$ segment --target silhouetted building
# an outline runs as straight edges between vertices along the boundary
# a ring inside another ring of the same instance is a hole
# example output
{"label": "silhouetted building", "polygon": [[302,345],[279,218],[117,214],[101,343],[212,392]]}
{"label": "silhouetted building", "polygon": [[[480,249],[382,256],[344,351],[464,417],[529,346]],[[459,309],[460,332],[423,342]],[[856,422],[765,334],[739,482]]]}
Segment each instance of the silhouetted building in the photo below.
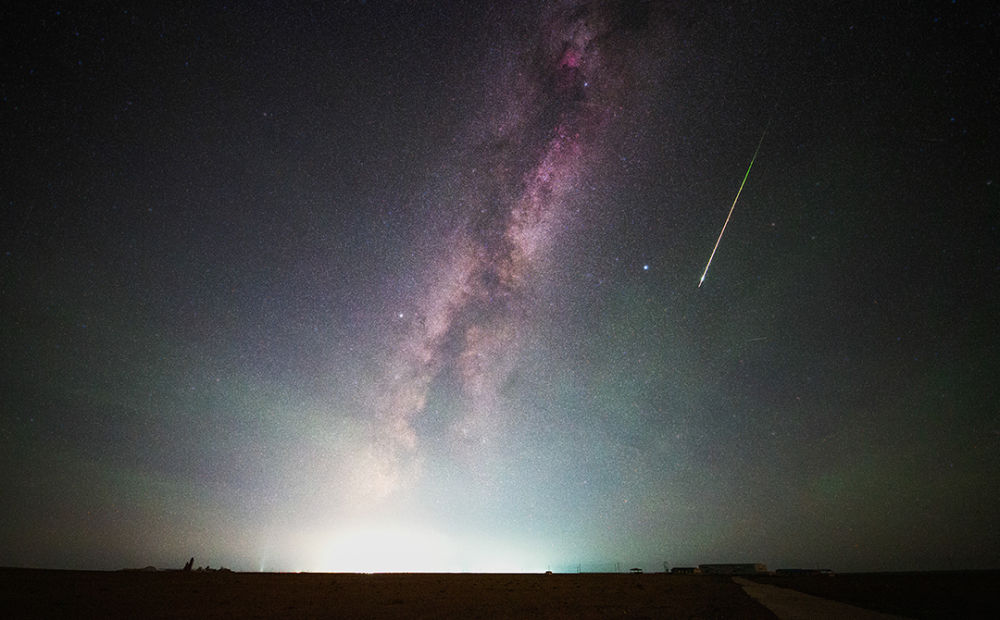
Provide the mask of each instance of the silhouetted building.
{"label": "silhouetted building", "polygon": [[739,563],[735,564],[704,564],[698,565],[702,574],[731,575],[759,574],[768,572],[765,564],[761,563]]}
{"label": "silhouetted building", "polygon": [[670,572],[673,574],[700,574],[701,570],[697,567],[673,567]]}

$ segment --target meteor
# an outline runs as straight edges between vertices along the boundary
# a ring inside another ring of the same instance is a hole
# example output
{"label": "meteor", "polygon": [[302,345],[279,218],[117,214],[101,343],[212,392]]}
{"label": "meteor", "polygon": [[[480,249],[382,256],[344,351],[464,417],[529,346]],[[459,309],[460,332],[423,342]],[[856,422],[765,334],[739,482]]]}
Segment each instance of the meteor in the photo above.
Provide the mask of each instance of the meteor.
{"label": "meteor", "polygon": [[705,268],[701,276],[698,286],[700,288],[706,277],[707,273],[726,228],[732,215],[743,188],[748,178],[751,169],[758,154],[767,130],[766,127],[760,139],[738,191],[734,199],[726,219],[715,244]]}

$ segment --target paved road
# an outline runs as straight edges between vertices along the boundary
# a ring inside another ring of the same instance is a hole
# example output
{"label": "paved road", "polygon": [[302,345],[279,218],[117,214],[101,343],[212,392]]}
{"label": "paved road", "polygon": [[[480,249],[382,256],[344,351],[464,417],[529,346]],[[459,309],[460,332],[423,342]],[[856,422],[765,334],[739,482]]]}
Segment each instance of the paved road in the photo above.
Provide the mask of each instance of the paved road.
{"label": "paved road", "polygon": [[744,578],[734,577],[734,581],[743,587],[744,591],[753,598],[771,610],[781,620],[905,620],[904,617],[882,613],[802,593],[791,589],[757,583]]}

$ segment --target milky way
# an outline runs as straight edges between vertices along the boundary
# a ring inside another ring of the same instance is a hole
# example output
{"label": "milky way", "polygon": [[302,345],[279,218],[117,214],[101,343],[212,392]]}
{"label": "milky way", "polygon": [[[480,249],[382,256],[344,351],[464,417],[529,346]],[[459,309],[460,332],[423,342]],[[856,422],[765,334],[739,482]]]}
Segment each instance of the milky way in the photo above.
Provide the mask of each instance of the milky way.
{"label": "milky way", "polygon": [[619,5],[563,6],[544,15],[535,33],[512,56],[494,94],[499,112],[488,121],[487,139],[476,151],[487,154],[473,169],[463,197],[467,212],[463,223],[449,238],[439,240],[438,255],[408,332],[397,345],[377,401],[378,463],[374,469],[376,494],[390,494],[405,477],[417,475],[421,440],[413,424],[423,414],[437,378],[446,373],[458,381],[459,412],[452,421],[449,436],[459,446],[471,447],[486,442],[502,411],[498,406],[499,390],[514,366],[528,330],[533,288],[540,286],[539,271],[559,231],[567,225],[569,197],[600,155],[607,127],[623,112],[624,60],[619,51],[631,31],[644,25],[642,11]]}
{"label": "milky way", "polygon": [[[996,100],[996,8],[988,3],[710,3],[438,0],[434,2],[245,3],[94,7],[23,3],[3,21],[0,217],[0,559],[5,565],[111,569],[196,562],[247,570],[590,570],[743,561],[852,571],[994,567],[1000,554],[996,322],[1000,310]],[[704,284],[694,286],[762,130],[774,118]]]}

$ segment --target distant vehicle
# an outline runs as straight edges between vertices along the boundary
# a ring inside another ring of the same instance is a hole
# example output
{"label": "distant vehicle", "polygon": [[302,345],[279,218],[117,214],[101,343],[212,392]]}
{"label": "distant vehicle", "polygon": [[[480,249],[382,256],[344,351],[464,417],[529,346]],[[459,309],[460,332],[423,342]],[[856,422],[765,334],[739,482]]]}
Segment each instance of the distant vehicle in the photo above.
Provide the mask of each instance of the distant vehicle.
{"label": "distant vehicle", "polygon": [[642,568],[636,568],[638,567],[629,569],[630,574],[640,574],[644,573]]}

